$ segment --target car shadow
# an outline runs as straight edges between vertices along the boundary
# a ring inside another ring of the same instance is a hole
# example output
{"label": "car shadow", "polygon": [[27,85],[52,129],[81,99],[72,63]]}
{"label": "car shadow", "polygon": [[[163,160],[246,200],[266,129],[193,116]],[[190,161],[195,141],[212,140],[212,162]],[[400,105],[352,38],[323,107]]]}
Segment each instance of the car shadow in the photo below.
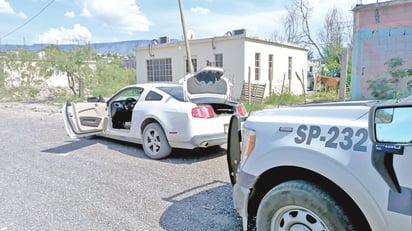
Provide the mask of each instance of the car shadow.
{"label": "car shadow", "polygon": [[242,228],[241,218],[237,214],[233,206],[232,195],[232,186],[228,183],[216,180],[211,182],[191,188],[179,193],[163,199],[171,204],[164,212],[161,216],[160,221],[160,226],[166,230],[170,231],[187,230],[241,230]]}
{"label": "car shadow", "polygon": [[196,148],[191,150],[189,149],[173,149],[171,155],[168,157],[162,160],[163,161],[171,162],[176,163],[193,163],[207,160],[217,158],[221,156],[226,155],[226,149],[225,149],[220,146],[211,146],[213,147],[203,148]]}
{"label": "car shadow", "polygon": [[[41,152],[63,155],[79,149],[80,149],[96,144],[101,144],[107,147],[107,148],[126,155],[139,158],[151,159],[145,155],[143,150],[142,145],[137,144],[124,141],[120,141],[108,138],[97,136],[89,136],[91,137],[86,137],[68,141],[65,141],[65,144],[55,147],[43,150]],[[197,148],[192,150],[184,149],[173,149],[171,155],[163,159],[154,161],[160,161],[177,164],[190,164],[220,157],[221,156],[226,155],[226,149],[221,146],[214,146],[206,148]]]}
{"label": "car shadow", "polygon": [[77,140],[65,141],[65,144],[55,147],[48,149],[43,150],[40,152],[43,152],[55,154],[66,154],[73,151],[90,146],[91,145],[96,144],[96,142],[91,139],[82,138],[82,139]]}

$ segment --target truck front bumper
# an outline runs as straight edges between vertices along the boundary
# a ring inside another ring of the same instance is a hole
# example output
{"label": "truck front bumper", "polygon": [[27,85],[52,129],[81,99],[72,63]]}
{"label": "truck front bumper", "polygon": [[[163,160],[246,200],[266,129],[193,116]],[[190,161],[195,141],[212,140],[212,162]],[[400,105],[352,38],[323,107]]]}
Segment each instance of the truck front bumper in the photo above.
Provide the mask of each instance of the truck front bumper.
{"label": "truck front bumper", "polygon": [[247,230],[248,222],[248,204],[251,191],[251,187],[252,188],[257,177],[241,171],[240,169],[237,173],[237,179],[236,183],[233,188],[233,200],[234,206],[237,211],[241,217],[242,219],[243,230]]}

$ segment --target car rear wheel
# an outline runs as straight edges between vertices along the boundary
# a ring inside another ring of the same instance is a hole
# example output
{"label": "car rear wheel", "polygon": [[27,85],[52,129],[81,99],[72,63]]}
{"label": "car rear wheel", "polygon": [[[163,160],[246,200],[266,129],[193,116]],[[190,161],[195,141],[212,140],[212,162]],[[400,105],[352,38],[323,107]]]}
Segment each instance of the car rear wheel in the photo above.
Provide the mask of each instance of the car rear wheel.
{"label": "car rear wheel", "polygon": [[143,142],[142,144],[145,154],[149,157],[153,159],[161,159],[166,157],[171,154],[172,149],[169,144],[167,140],[166,136],[163,130],[159,124],[157,123],[150,123],[144,128],[143,133]]}
{"label": "car rear wheel", "polygon": [[269,191],[262,200],[259,206],[256,220],[257,230],[274,230],[278,231],[287,230],[304,230],[312,231],[353,230],[352,223],[347,215],[334,199],[328,193],[317,186],[308,182],[300,180],[295,180],[282,183]]}

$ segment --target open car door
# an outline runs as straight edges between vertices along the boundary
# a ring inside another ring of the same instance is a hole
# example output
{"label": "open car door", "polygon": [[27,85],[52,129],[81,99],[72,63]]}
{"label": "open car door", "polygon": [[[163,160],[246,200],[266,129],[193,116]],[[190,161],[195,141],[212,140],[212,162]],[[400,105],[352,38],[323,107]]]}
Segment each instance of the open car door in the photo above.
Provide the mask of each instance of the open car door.
{"label": "open car door", "polygon": [[194,103],[225,103],[229,99],[230,93],[230,84],[227,78],[223,76],[223,69],[216,67],[205,67],[196,73],[187,75],[183,85],[187,100],[188,100]]}
{"label": "open car door", "polygon": [[107,119],[108,115],[107,108],[107,104],[100,102],[74,103],[69,102],[64,105],[62,112],[66,130],[67,134],[72,138],[77,138],[85,136],[95,135],[99,134],[106,128],[107,124]]}

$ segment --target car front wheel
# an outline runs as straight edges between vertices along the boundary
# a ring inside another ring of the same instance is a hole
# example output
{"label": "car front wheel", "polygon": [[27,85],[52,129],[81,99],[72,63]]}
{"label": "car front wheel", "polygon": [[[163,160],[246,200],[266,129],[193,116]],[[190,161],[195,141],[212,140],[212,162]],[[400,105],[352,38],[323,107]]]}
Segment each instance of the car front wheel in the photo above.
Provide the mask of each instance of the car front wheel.
{"label": "car front wheel", "polygon": [[280,184],[269,191],[262,200],[259,206],[256,220],[257,230],[274,230],[278,231],[289,230],[331,231],[336,230],[353,230],[352,223],[347,215],[332,197],[326,192],[317,186],[308,182],[300,180],[294,180]]}
{"label": "car front wheel", "polygon": [[153,159],[161,159],[166,157],[171,153],[172,149],[169,144],[167,140],[166,136],[163,130],[159,124],[157,123],[150,123],[144,128],[143,133],[143,140],[142,144],[144,151],[146,155]]}

